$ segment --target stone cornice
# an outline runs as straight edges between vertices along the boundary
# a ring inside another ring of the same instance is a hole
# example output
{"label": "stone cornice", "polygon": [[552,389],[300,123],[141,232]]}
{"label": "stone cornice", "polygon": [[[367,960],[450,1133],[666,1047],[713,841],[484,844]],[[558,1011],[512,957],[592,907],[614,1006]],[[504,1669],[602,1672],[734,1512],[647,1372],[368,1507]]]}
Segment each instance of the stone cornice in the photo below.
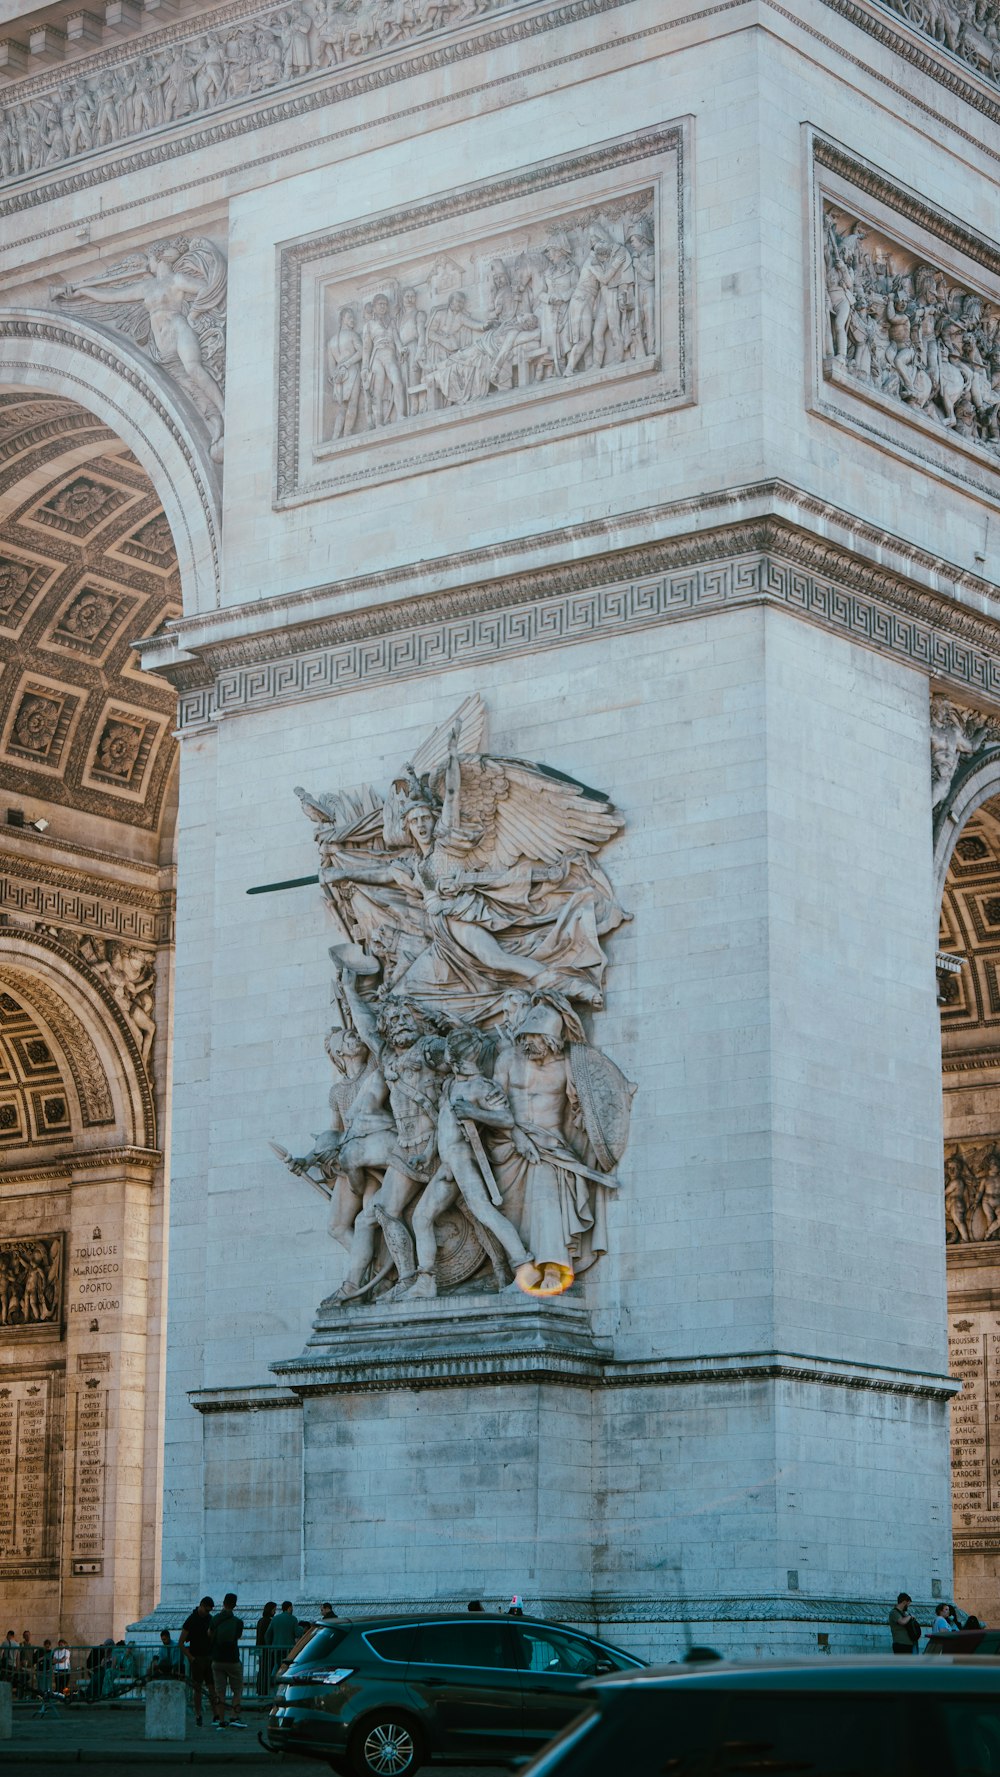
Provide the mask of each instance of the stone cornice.
{"label": "stone cornice", "polygon": [[4,1169],[3,1182],[5,1187],[34,1182],[54,1182],[67,1187],[71,1181],[71,1176],[80,1172],[118,1167],[138,1168],[152,1173],[162,1161],[163,1156],[159,1150],[122,1145],[113,1147],[72,1152],[35,1167]]}
{"label": "stone cornice", "polygon": [[117,884],[83,870],[58,865],[42,855],[31,857],[8,855],[0,848],[0,923],[4,918],[77,927],[140,945],[156,945],[171,941],[175,898],[173,888],[149,889],[124,882]]}
{"label": "stone cornice", "polygon": [[[272,1364],[270,1369],[296,1394],[380,1393],[401,1389],[413,1391],[465,1387],[471,1383],[512,1386],[525,1383],[592,1388],[646,1388],[775,1382],[837,1387],[864,1392],[947,1401],[959,1390],[960,1382],[951,1377],[793,1354],[772,1352],[620,1362],[596,1350],[561,1351],[529,1345],[519,1350],[514,1340],[496,1350],[480,1349],[426,1356],[408,1355],[350,1359],[331,1349],[308,1349],[301,1357]],[[219,1401],[221,1390],[209,1398]]]}
{"label": "stone cornice", "polygon": [[[528,1615],[540,1615],[552,1621],[588,1627],[599,1635],[615,1624],[662,1623],[683,1626],[696,1623],[793,1622],[821,1625],[870,1626],[884,1633],[887,1612],[884,1598],[865,1599],[806,1596],[798,1592],[704,1595],[672,1597],[639,1593],[594,1592],[527,1596]],[[422,1617],[465,1611],[469,1594],[437,1597],[433,1600],[401,1594],[360,1597],[337,1592],[337,1604],[340,1617],[365,1617],[415,1611]],[[179,1630],[191,1606],[187,1602],[180,1606],[161,1605],[139,1624],[126,1625],[128,1633],[138,1632],[152,1643],[162,1627]],[[241,1606],[247,1616],[259,1615],[264,1603],[263,1592],[255,1599],[241,1594]],[[918,1600],[915,1608],[919,1618],[933,1614],[933,1600]],[[319,1611],[315,1600],[300,1601],[300,1612]],[[975,1546],[994,1547],[993,1543],[983,1542]]]}
{"label": "stone cornice", "polygon": [[[748,604],[772,605],[920,668],[936,682],[1000,705],[1000,610],[993,585],[779,483],[769,483],[526,539],[501,547],[223,612],[182,620],[144,647],[145,664],[171,679],[181,692],[180,727],[189,731],[248,710],[475,663],[501,653],[532,652]],[[675,529],[686,523],[703,526],[673,537],[585,553],[586,546],[640,530]],[[504,575],[502,557],[541,549],[565,552],[557,564]],[[497,578],[468,580],[443,592],[422,591],[427,582],[474,571],[500,559]],[[357,605],[367,596],[372,602],[359,609],[313,615],[324,602]],[[757,505],[757,512],[712,525],[712,518]],[[403,583],[407,596],[382,600]]]}

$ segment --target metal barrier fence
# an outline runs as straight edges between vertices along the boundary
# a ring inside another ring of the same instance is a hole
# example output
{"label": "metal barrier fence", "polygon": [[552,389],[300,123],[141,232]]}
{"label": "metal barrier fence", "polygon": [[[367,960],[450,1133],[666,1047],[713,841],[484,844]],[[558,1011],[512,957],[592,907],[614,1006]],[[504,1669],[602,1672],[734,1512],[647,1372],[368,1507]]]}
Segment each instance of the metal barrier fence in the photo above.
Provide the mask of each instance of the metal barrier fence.
{"label": "metal barrier fence", "polygon": [[[15,1700],[31,1700],[51,1694],[71,1702],[89,1703],[141,1698],[147,1679],[164,1677],[191,1682],[188,1667],[176,1646],[139,1646],[133,1643],[111,1647],[73,1646],[48,1648],[0,1643],[0,1682],[11,1683]],[[245,1697],[273,1698],[276,1672],[289,1650],[243,1645],[239,1650]]]}

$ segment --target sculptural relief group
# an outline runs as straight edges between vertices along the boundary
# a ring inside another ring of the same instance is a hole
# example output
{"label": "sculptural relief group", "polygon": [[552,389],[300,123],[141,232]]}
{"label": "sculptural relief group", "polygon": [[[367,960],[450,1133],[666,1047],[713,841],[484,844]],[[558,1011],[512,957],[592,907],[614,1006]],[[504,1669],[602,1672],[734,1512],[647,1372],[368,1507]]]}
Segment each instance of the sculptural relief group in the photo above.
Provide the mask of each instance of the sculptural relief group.
{"label": "sculptural relief group", "polygon": [[1000,1146],[992,1141],[984,1144],[959,1143],[945,1153],[945,1207],[946,1239],[949,1244],[993,1240],[1000,1237]]}
{"label": "sculptural relief group", "polygon": [[952,281],[942,269],[905,251],[839,210],[824,207],[827,375],[849,378],[931,421],[953,436],[970,440],[1000,456],[1000,306],[988,302],[982,295]]}
{"label": "sculptural relief group", "polygon": [[656,252],[652,193],[646,192],[619,203],[520,231],[515,243],[474,254],[470,265],[446,253],[393,277],[328,288],[324,374],[327,400],[324,437],[336,441],[449,408],[459,408],[589,371],[651,360],[656,352]]}
{"label": "sculptural relief group", "polygon": [[623,825],[609,798],[541,765],[484,752],[485,710],[471,697],[449,724],[435,731],[382,797],[372,789],[321,797],[297,791],[316,828],[321,884],[339,936],[331,949],[341,1022],[326,1038],[334,1073],[329,1128],[298,1156],[272,1143],[293,1174],[308,1178],[330,1201],[330,1234],[348,1250],[346,1275],[331,1301],[419,1300],[462,1285],[559,1295],[607,1249],[606,1205],[627,1140],[633,1085],[588,1037],[584,1021],[604,1004],[605,938],[627,918],[595,856]]}
{"label": "sculptural relief group", "polygon": [[260,15],[151,48],[106,67],[83,67],[78,75],[67,75],[50,89],[0,109],[0,178],[13,179],[140,136],[145,132],[205,116],[226,105],[261,96],[274,89],[496,10],[496,0],[302,0],[302,4],[264,11]]}
{"label": "sculptural relief group", "polygon": [[190,397],[209,430],[211,458],[220,464],[223,456],[227,262],[223,249],[207,237],[173,237],[131,255],[104,272],[50,288],[52,304],[121,334],[163,369]]}
{"label": "sculptural relief group", "polygon": [[58,1320],[62,1298],[63,1236],[57,1236],[0,1241],[0,1326],[9,1328],[50,1323]]}

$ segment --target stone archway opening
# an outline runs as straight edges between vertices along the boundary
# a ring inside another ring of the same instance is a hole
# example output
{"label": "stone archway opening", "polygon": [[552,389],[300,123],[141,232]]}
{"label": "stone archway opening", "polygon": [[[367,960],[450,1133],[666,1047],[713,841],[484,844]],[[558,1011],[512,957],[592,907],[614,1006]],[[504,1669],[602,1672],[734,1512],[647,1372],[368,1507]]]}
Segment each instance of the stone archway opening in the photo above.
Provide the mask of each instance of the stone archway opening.
{"label": "stone archway opening", "polygon": [[167,1105],[176,786],[175,693],[141,666],[137,645],[181,614],[184,562],[193,559],[190,534],[180,553],[168,508],[177,504],[177,487],[166,470],[155,484],[139,455],[111,422],[113,392],[87,406],[65,392],[68,371],[39,363],[39,386],[7,381],[9,338],[0,337],[0,1233],[0,1590],[34,1637],[90,1642],[123,1630],[151,1606],[157,1593],[163,1354],[158,1333],[166,1281],[166,1173],[161,1148]]}
{"label": "stone archway opening", "polygon": [[953,1520],[956,1594],[962,1606],[990,1623],[1000,1616],[1000,788],[986,771],[961,825],[954,821],[947,842],[951,848],[943,886],[939,940],[938,977],[942,1035],[945,1204],[951,1370],[962,1378],[963,1388],[952,1407]]}

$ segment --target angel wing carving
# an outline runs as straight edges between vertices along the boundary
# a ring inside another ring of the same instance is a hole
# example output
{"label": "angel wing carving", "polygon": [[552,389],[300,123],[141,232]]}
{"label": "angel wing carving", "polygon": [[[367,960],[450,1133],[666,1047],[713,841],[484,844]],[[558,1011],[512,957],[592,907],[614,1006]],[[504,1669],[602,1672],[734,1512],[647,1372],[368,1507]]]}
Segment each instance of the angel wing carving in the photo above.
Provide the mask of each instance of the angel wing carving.
{"label": "angel wing carving", "polygon": [[431,734],[394,780],[383,806],[369,786],[357,793],[318,797],[298,790],[305,813],[316,825],[324,890],[340,926],[382,969],[381,993],[408,998],[447,1024],[473,1019],[488,1024],[502,1017],[505,997],[514,987],[561,996],[565,1004],[600,1005],[606,961],[600,940],[627,917],[594,856],[624,825],[608,796],[546,765],[484,753],[486,712],[479,696],[473,696]]}
{"label": "angel wing carving", "polygon": [[[605,795],[547,766],[516,759],[499,759],[484,755],[468,759],[460,757],[460,833],[479,835],[473,844],[459,846],[466,869],[512,869],[524,860],[552,864],[576,852],[594,853],[623,827],[623,818]],[[455,844],[446,834],[444,844]]]}

